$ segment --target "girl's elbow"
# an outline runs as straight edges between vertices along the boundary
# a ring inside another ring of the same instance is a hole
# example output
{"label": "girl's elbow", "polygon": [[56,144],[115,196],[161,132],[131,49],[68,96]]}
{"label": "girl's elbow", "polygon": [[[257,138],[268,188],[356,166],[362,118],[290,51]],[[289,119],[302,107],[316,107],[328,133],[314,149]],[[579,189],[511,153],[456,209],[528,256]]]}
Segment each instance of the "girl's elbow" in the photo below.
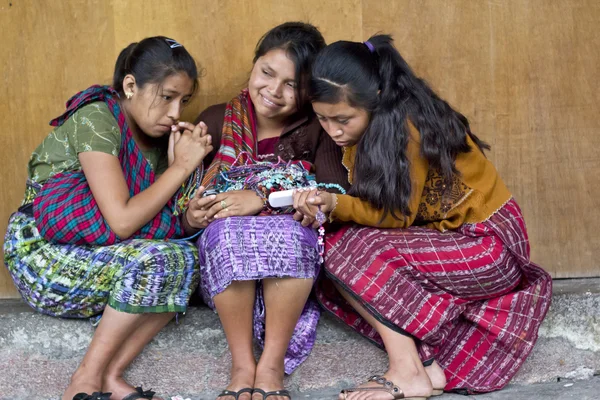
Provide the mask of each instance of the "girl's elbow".
{"label": "girl's elbow", "polygon": [[112,221],[114,222],[107,221],[108,224],[111,230],[122,240],[128,239],[130,237],[134,234],[136,230],[126,221]]}

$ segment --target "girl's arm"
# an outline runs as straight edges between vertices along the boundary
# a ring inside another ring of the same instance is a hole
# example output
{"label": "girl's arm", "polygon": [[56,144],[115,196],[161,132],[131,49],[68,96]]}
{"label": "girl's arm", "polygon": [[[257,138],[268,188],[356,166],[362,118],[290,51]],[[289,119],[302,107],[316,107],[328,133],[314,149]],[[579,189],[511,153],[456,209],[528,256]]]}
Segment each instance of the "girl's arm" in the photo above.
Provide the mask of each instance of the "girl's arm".
{"label": "girl's arm", "polygon": [[345,222],[354,222],[362,225],[383,228],[405,228],[411,226],[416,218],[428,172],[429,165],[425,158],[420,155],[420,144],[413,135],[409,141],[407,148],[407,156],[411,164],[412,195],[409,204],[411,214],[406,217],[397,212],[398,219],[389,214],[382,219],[384,213],[383,209],[376,208],[367,201],[348,195],[335,194],[324,192],[317,196],[315,191],[295,194],[294,208],[302,215],[295,215],[295,219],[300,220],[303,214],[309,216],[309,221],[315,217],[318,204],[324,213],[329,214],[330,220]]}
{"label": "girl's arm", "polygon": [[[112,230],[122,239],[126,239],[155,217],[172,197],[181,185],[212,149],[210,136],[206,134],[206,126],[198,124],[192,133],[188,129],[176,140],[170,140],[169,147],[173,146],[174,154],[174,162],[150,187],[133,197],[129,197],[129,189],[124,178],[121,166],[117,157],[102,152],[83,152],[78,155],[83,170],[93,195],[103,216]],[[179,136],[178,131],[170,135]]]}

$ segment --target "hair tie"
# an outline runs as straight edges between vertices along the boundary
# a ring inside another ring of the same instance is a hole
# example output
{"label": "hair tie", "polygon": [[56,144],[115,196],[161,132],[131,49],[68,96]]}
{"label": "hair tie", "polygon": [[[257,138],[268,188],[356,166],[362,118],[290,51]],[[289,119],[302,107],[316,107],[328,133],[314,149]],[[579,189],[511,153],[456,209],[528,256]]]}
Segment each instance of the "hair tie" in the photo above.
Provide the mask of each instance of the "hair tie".
{"label": "hair tie", "polygon": [[176,41],[172,39],[165,39],[166,42],[172,50],[173,49],[179,47],[184,47],[181,44]]}
{"label": "hair tie", "polygon": [[375,48],[372,43],[371,44],[368,40],[362,43],[368,48],[371,53],[375,53]]}

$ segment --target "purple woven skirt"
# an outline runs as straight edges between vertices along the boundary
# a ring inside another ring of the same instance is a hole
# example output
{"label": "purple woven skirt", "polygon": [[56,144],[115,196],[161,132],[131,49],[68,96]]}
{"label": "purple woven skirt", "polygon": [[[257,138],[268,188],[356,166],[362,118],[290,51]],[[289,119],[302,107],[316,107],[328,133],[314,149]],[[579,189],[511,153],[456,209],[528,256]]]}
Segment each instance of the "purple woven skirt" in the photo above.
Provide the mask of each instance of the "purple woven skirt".
{"label": "purple woven skirt", "polygon": [[[205,302],[214,310],[213,297],[222,292],[234,281],[258,280],[254,316],[254,332],[255,338],[262,349],[264,345],[265,329],[265,309],[262,290],[261,280],[265,278],[283,277],[307,279],[316,279],[320,267],[317,241],[318,235],[315,229],[304,227],[290,215],[232,217],[214,221],[206,229],[198,241],[200,271],[201,275],[200,291]],[[320,314],[319,307],[313,299],[309,298],[296,326],[285,356],[285,373],[290,374],[307,358],[315,342],[316,328]]]}

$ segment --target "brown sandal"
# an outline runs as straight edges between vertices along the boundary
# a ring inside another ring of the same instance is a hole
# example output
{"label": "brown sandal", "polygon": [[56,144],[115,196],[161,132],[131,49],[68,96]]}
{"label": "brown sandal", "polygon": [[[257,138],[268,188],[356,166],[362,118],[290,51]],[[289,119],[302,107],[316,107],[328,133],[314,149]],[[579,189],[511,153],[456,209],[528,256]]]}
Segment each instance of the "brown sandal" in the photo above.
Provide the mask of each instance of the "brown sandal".
{"label": "brown sandal", "polygon": [[417,397],[405,397],[403,391],[397,386],[393,382],[389,381],[382,376],[376,376],[376,375],[369,378],[368,382],[375,382],[382,386],[378,387],[358,387],[341,390],[341,394],[344,394],[344,399],[347,397],[348,393],[355,392],[383,391],[387,392],[392,395],[394,400],[396,399],[415,400],[425,400],[428,398],[423,396]]}

